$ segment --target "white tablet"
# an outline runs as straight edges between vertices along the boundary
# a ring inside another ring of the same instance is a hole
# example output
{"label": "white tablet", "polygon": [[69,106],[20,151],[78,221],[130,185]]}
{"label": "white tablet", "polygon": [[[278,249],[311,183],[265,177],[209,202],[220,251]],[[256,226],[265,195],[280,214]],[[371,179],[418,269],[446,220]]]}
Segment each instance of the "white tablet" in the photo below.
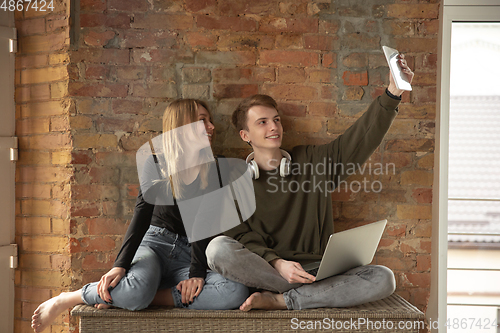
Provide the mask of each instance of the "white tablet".
{"label": "white tablet", "polygon": [[411,91],[412,89],[411,85],[407,78],[406,74],[402,70],[402,69],[397,60],[398,60],[397,55],[399,54],[397,50],[386,46],[382,46],[383,50],[397,88],[402,90]]}

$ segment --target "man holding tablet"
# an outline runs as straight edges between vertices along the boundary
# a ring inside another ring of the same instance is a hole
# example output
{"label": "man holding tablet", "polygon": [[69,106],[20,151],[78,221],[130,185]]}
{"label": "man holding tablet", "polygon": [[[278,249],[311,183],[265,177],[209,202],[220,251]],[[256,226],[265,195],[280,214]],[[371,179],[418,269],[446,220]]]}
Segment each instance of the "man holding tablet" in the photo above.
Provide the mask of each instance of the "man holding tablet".
{"label": "man holding tablet", "polygon": [[[391,74],[389,85],[385,92],[374,100],[366,112],[343,134],[328,144],[296,146],[289,153],[280,149],[283,133],[276,102],[268,95],[255,95],[242,101],[234,113],[232,120],[242,139],[252,146],[254,152],[246,159],[253,176],[256,204],[256,211],[250,219],[211,241],[206,251],[208,262],[211,269],[230,279],[260,290],[252,294],[239,308],[244,311],[252,309],[299,309],[323,307],[347,307],[381,299],[392,294],[395,288],[394,274],[387,267],[370,265],[357,267],[340,274],[318,281],[301,266],[321,259],[329,237],[333,232],[333,218],[330,192],[334,190],[347,175],[343,171],[347,165],[361,166],[378,147],[397,114],[397,110],[403,90],[398,89]],[[403,56],[399,54],[398,63],[410,84],[414,75]]]}

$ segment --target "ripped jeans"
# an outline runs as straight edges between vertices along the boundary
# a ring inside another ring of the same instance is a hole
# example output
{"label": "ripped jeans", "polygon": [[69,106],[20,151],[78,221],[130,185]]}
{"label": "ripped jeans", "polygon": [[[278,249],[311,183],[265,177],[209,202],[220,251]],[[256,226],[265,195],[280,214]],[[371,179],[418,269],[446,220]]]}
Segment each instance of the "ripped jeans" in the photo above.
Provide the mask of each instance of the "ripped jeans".
{"label": "ripped jeans", "polygon": [[[181,294],[175,287],[181,281],[188,279],[191,259],[191,249],[186,237],[180,236],[160,227],[150,226],[137,251],[130,268],[125,275],[111,292],[113,306],[130,310],[138,310],[146,308],[152,301],[158,289],[171,288],[174,301],[176,307],[184,307],[190,309],[236,309],[245,301],[249,294],[248,288],[241,284],[229,280],[217,273],[208,270],[202,291],[199,296],[195,298],[192,304],[186,307],[182,305]],[[97,282],[85,285],[82,289],[82,299],[87,305],[102,304],[108,304],[97,294]]]}
{"label": "ripped jeans", "polygon": [[302,309],[326,307],[348,307],[378,300],[389,296],[395,291],[395,280],[393,272],[385,266],[369,265],[357,267],[342,274],[337,275],[309,284],[290,284],[263,258],[247,249],[239,242],[227,236],[220,236],[213,239],[209,244],[206,250],[209,267],[225,277],[250,287],[282,293],[288,309],[298,310]]}

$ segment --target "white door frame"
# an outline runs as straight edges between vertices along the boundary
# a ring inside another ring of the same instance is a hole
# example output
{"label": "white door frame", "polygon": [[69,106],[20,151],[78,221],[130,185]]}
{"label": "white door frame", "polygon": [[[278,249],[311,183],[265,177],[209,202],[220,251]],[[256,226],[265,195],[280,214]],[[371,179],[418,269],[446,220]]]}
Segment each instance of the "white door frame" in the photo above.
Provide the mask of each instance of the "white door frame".
{"label": "white door frame", "polygon": [[434,320],[439,319],[439,328],[432,327],[432,332],[446,332],[447,308],[447,283],[448,219],[448,163],[449,141],[449,116],[450,82],[451,31],[453,22],[465,22],[500,21],[500,0],[444,0],[441,9],[440,33],[438,43],[439,47],[438,54],[437,114],[436,119],[436,146],[435,153],[433,197],[438,199],[433,200],[432,247],[431,292],[427,313],[427,318]]}
{"label": "white door frame", "polygon": [[0,127],[0,205],[2,213],[0,221],[0,286],[2,298],[0,305],[0,332],[14,332],[14,306],[15,302],[14,287],[14,269],[17,265],[17,247],[15,243],[15,161],[17,157],[17,138],[15,138],[15,102],[14,98],[15,52],[17,48],[17,38],[14,26],[14,12],[1,11],[0,16],[0,114],[2,120]]}

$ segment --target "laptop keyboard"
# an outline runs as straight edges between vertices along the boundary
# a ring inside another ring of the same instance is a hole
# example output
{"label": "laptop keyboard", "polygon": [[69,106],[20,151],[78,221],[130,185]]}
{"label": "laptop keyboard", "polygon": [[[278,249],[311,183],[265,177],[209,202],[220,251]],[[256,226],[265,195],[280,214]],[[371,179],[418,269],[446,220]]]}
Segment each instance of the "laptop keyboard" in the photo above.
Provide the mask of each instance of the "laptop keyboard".
{"label": "laptop keyboard", "polygon": [[307,273],[312,274],[310,275],[316,276],[318,272],[319,267],[312,269],[307,271]]}

